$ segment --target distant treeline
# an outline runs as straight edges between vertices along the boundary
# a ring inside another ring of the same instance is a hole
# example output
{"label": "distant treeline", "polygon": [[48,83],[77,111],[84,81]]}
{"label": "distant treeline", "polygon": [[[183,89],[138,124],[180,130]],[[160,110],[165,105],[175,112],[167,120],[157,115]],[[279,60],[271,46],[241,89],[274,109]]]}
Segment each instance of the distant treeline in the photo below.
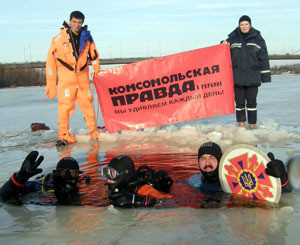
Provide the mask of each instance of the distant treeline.
{"label": "distant treeline", "polygon": [[46,81],[45,73],[45,69],[17,69],[13,68],[13,69],[5,67],[5,66],[0,64],[0,88],[12,87],[27,86],[38,86],[45,85]]}
{"label": "distant treeline", "polygon": [[300,64],[295,64],[291,65],[287,65],[273,66],[271,69],[272,74],[283,74],[281,73],[287,74],[285,73],[294,74],[300,74]]}
{"label": "distant treeline", "polygon": [[[25,86],[42,86],[46,84],[45,69],[39,68],[18,69],[14,68],[8,68],[1,64],[0,65],[0,88],[14,87]],[[294,74],[300,74],[300,64],[292,64],[294,65],[289,65],[273,66],[271,69],[272,74],[287,74],[285,73]]]}

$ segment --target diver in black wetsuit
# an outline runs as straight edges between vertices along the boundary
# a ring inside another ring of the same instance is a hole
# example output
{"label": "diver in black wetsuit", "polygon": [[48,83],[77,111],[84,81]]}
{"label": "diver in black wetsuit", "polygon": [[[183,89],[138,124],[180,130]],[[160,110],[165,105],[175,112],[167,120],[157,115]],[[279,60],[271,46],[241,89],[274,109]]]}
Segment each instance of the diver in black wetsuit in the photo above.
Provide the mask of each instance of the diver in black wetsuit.
{"label": "diver in black wetsuit", "polygon": [[40,191],[45,192],[54,192],[58,204],[73,204],[79,198],[77,185],[79,174],[82,173],[79,169],[79,165],[75,159],[71,157],[66,157],[60,160],[57,164],[56,170],[33,181],[27,181],[32,177],[42,172],[42,168],[38,168],[45,157],[41,156],[38,157],[39,153],[36,151],[32,151],[25,159],[19,171],[13,174],[9,180],[0,188],[0,197],[2,201],[19,204],[23,202],[28,194]]}
{"label": "diver in black wetsuit", "polygon": [[[213,142],[207,142],[200,146],[198,153],[198,163],[200,174],[193,175],[189,178],[188,183],[192,186],[196,187],[200,192],[223,192],[220,183],[218,170],[219,168],[219,163],[222,156],[222,151],[219,145]],[[284,165],[282,161],[275,159],[273,153],[269,152],[268,155],[271,160],[267,165],[266,172],[267,174],[276,178],[280,178],[282,186],[282,192],[291,192],[292,189],[288,181],[288,176]]]}
{"label": "diver in black wetsuit", "polygon": [[111,203],[115,206],[126,208],[135,207],[142,207],[153,206],[162,199],[167,198],[173,198],[168,193],[174,181],[172,179],[165,170],[155,171],[151,168],[145,165],[141,166],[136,172],[133,160],[129,156],[121,155],[112,159],[107,167],[103,167],[101,170],[102,175],[107,178],[108,192]]}

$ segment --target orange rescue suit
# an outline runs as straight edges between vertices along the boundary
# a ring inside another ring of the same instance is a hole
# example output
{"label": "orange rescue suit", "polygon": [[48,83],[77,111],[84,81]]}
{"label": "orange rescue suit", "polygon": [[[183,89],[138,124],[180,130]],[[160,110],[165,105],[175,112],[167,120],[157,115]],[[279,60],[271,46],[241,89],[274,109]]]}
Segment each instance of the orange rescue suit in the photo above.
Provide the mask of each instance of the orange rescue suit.
{"label": "orange rescue suit", "polygon": [[99,133],[97,130],[94,107],[92,103],[93,97],[90,87],[88,62],[90,61],[96,74],[100,71],[99,54],[91,35],[86,26],[81,29],[79,49],[77,53],[75,46],[74,39],[68,24],[64,23],[64,27],[61,29],[59,34],[53,37],[48,53],[46,65],[46,75],[47,81],[45,91],[47,98],[54,99],[56,96],[56,81],[58,76],[58,87],[57,91],[58,97],[58,140],[66,140],[70,143],[76,142],[76,137],[69,132],[69,120],[75,109],[75,101],[77,100],[78,106],[83,113],[89,132],[90,138],[99,138]]}

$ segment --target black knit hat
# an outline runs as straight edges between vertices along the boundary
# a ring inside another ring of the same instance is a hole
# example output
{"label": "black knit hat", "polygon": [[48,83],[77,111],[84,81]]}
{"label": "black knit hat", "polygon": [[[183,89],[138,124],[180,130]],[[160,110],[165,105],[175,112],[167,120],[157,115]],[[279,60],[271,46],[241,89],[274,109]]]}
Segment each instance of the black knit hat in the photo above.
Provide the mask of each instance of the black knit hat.
{"label": "black knit hat", "polygon": [[249,16],[245,15],[241,16],[239,20],[239,24],[243,21],[245,21],[249,22],[250,26],[251,24],[251,18]]}
{"label": "black knit hat", "polygon": [[203,144],[202,144],[199,149],[198,152],[198,158],[199,160],[201,156],[205,154],[209,154],[215,157],[217,157],[216,158],[218,162],[219,163],[222,156],[222,151],[219,145],[213,142],[207,142]]}
{"label": "black knit hat", "polygon": [[75,169],[79,170],[79,166],[77,161],[73,158],[71,157],[66,157],[62,159],[57,163],[57,165],[56,169],[58,170],[63,169]]}

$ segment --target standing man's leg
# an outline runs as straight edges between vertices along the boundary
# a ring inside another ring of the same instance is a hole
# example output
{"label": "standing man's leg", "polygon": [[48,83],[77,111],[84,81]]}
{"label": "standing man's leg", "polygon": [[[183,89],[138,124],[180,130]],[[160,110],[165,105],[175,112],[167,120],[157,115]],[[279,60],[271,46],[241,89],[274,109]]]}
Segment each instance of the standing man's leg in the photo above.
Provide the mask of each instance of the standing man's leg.
{"label": "standing man's leg", "polygon": [[258,87],[256,86],[251,86],[253,87],[248,87],[246,93],[247,108],[248,120],[249,125],[250,123],[250,128],[253,129],[256,127],[257,119],[257,101]]}
{"label": "standing man's leg", "polygon": [[87,127],[88,127],[90,137],[93,138],[98,139],[100,135],[97,129],[97,126],[95,116],[95,111],[92,103],[93,101],[93,95],[91,92],[89,81],[88,74],[83,73],[77,78],[80,82],[79,88],[77,94],[77,102],[78,106],[82,112],[83,112]]}
{"label": "standing man's leg", "polygon": [[68,88],[60,85],[64,83],[62,82],[58,84],[58,139],[61,140],[67,140],[69,144],[70,143],[75,143],[76,141],[76,137],[69,132],[69,122],[70,118],[74,112],[75,108],[76,92],[77,89],[76,86],[69,86]]}
{"label": "standing man's leg", "polygon": [[245,111],[245,87],[238,86],[234,86],[234,92],[235,100],[236,108],[235,106],[236,114],[236,119],[239,124],[241,127],[245,127],[246,116]]}

